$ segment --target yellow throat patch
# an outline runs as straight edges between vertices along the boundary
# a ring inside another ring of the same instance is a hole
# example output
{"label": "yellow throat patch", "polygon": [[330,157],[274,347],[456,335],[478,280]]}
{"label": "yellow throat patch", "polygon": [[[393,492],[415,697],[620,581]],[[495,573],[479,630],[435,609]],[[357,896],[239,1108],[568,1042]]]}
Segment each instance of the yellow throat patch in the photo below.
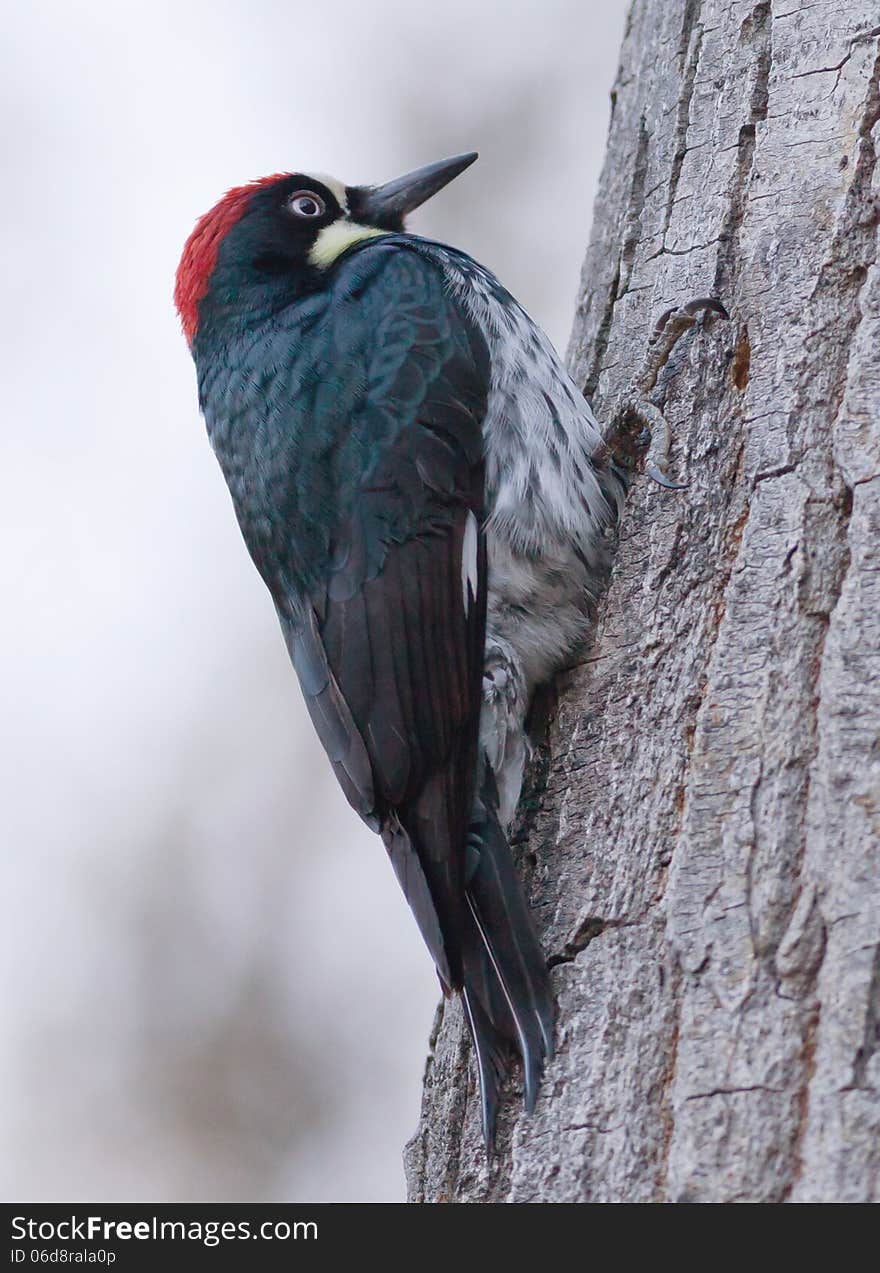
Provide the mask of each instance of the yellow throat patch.
{"label": "yellow throat patch", "polygon": [[353,222],[345,218],[341,218],[321,230],[309,254],[310,263],[320,269],[328,269],[342,253],[359,242],[368,239],[382,236],[389,232]]}

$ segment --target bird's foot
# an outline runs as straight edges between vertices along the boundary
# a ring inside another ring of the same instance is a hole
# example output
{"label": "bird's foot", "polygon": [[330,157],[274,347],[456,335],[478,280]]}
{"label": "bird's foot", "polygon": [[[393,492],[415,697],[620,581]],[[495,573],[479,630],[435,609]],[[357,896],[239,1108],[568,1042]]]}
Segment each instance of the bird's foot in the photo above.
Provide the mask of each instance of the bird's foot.
{"label": "bird's foot", "polygon": [[512,654],[494,642],[487,645],[484,657],[483,674],[483,696],[486,703],[494,707],[506,706],[510,710],[514,710],[520,699],[520,675]]}
{"label": "bird's foot", "polygon": [[514,814],[521,788],[523,771],[529,747],[524,728],[524,721],[527,705],[522,674],[512,651],[501,642],[490,640],[485,651],[483,673],[483,704],[480,723],[480,743],[483,754],[494,773],[499,795],[499,816],[502,827],[507,827]]}
{"label": "bird's foot", "polygon": [[702,313],[715,313],[726,319],[728,315],[723,305],[714,298],[697,298],[680,307],[670,308],[661,315],[652,332],[643,366],[619,401],[594,460],[601,462],[614,455],[630,452],[636,448],[639,429],[647,434],[649,440],[644,465],[646,474],[665,489],[684,490],[687,485],[673,482],[666,473],[671,435],[669,426],[662,412],[649,398],[660,375],[681,336],[695,325]]}

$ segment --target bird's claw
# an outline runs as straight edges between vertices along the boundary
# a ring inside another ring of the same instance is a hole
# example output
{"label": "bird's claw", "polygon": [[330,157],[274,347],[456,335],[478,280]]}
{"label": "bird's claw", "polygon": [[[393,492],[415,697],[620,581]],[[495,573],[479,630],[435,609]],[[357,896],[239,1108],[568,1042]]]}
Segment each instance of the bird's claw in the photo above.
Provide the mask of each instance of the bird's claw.
{"label": "bird's claw", "polygon": [[658,318],[652,331],[649,343],[653,344],[662,334],[670,318],[674,315],[678,316],[682,325],[682,331],[692,326],[700,312],[713,312],[725,319],[730,318],[727,310],[717,299],[710,297],[702,297],[694,299],[682,306],[675,306],[667,308]]}
{"label": "bird's claw", "polygon": [[665,489],[678,491],[688,489],[688,483],[676,483],[669,479],[665,474],[657,465],[651,463],[646,465],[645,470],[646,475],[659,485]]}
{"label": "bird's claw", "polygon": [[683,305],[669,308],[658,318],[648,342],[648,351],[642,368],[619,403],[608,432],[597,449],[595,461],[601,463],[610,455],[632,446],[635,425],[641,425],[650,437],[644,472],[655,482],[666,489],[681,490],[688,488],[686,483],[675,483],[666,476],[665,470],[671,431],[662,413],[649,399],[659,377],[680,337],[696,323],[701,313],[710,312],[726,319],[730,316],[722,303],[711,297],[698,297]]}

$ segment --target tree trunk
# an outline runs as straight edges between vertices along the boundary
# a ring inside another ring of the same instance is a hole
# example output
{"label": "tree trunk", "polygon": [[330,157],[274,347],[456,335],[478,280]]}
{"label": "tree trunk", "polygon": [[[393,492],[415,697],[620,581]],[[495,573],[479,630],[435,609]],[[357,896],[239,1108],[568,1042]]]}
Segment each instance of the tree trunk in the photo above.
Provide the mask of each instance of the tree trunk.
{"label": "tree trunk", "polygon": [[559,1005],[558,1055],[548,1069],[535,1115],[523,1115],[515,1079],[501,1115],[496,1160],[488,1166],[481,1143],[474,1068],[458,1001],[441,1004],[427,1064],[421,1125],[406,1154],[412,1200],[507,1201],[878,1199],[880,1186],[880,265],[877,260],[880,31],[877,0],[747,3],[719,0],[635,0],[623,44],[607,152],[570,351],[571,366],[603,419],[641,361],[652,322],[666,307],[707,293],[725,301],[732,321],[709,320],[683,338],[659,384],[659,400],[674,430],[671,473],[691,485],[675,494],[638,477],[628,498],[612,577],[584,663],[561,678],[548,732],[530,770],[516,850],[552,966]]}

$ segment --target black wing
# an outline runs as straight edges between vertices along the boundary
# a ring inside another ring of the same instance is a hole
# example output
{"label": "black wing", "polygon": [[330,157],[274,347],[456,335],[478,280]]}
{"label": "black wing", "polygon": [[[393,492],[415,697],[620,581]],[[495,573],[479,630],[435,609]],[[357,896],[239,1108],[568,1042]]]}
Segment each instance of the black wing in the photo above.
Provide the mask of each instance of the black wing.
{"label": "black wing", "polygon": [[[489,386],[485,344],[447,292],[437,268],[410,249],[380,243],[358,253],[372,267],[364,287],[352,285],[332,304],[330,341],[344,351],[348,364],[338,370],[340,395],[347,395],[348,435],[322,459],[336,474],[326,568],[304,597],[275,599],[313,722],[351,804],[381,834],[439,972],[448,985],[461,985],[462,930],[469,922],[464,903],[464,859],[467,825],[474,794],[485,622],[486,566],[483,532],[483,464],[482,421]],[[352,330],[365,334],[353,354]],[[361,440],[352,465],[351,437]]]}

